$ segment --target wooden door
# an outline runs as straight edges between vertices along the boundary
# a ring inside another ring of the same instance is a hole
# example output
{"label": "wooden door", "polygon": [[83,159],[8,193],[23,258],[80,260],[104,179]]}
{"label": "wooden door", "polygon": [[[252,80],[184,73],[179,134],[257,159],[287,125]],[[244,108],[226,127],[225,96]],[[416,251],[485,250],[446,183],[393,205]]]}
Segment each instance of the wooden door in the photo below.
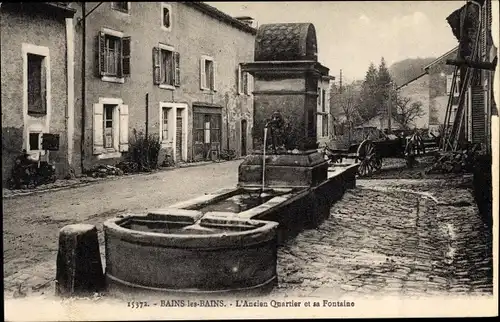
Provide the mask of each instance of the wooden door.
{"label": "wooden door", "polygon": [[178,116],[176,120],[176,145],[175,150],[176,148],[176,160],[181,161],[182,159],[182,127],[183,129],[182,122],[182,117]]}

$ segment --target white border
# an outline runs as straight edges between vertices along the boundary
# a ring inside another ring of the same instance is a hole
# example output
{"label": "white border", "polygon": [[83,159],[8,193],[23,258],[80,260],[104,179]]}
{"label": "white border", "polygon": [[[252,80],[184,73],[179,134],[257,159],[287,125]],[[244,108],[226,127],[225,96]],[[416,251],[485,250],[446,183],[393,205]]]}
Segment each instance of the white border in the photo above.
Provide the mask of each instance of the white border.
{"label": "white border", "polygon": [[[162,148],[172,148],[173,152],[172,159],[173,157],[174,163],[178,161],[175,151],[176,147],[176,123],[177,115],[181,115],[183,124],[182,127],[183,142],[182,147],[182,157],[183,161],[187,161],[188,155],[188,105],[185,103],[160,102],[158,112],[159,110],[159,136],[161,140],[162,144]],[[168,122],[168,140],[162,140],[163,120],[163,108],[169,108],[170,110],[168,114],[169,119]]]}
{"label": "white border", "polygon": [[[213,57],[206,55],[201,55],[201,57],[199,58],[203,59],[204,63],[204,65],[199,67],[205,69],[206,65],[205,65],[207,60],[213,62],[211,63],[214,64],[214,61],[215,61]],[[208,88],[206,82],[206,81],[204,82],[205,86],[203,87],[200,86],[202,91],[215,91],[215,84],[212,84],[214,88]],[[201,69],[199,73],[201,77]],[[214,73],[217,71],[213,70]],[[214,83],[215,81],[215,76],[214,78]],[[206,78],[206,74],[205,72],[205,76]],[[214,65],[211,66],[213,66],[214,69]],[[200,82],[201,84],[201,81]]]}
{"label": "white border", "polygon": [[[104,159],[119,158],[123,154],[119,150],[120,125],[120,121],[119,110],[123,104],[123,100],[119,98],[111,98],[99,97],[99,104],[114,105],[118,105],[113,111],[113,123],[117,125],[113,130],[113,149],[107,150],[109,149],[104,148],[104,153],[97,155],[97,159],[101,160]],[[104,117],[104,108],[103,106],[103,119]],[[92,126],[92,134],[94,130]]]}
{"label": "white border", "polygon": [[[172,8],[170,4],[164,3],[162,1],[161,5],[160,20],[161,28],[162,30],[170,32],[172,30],[173,20]],[[165,27],[163,23],[163,9],[166,8],[169,10],[170,16],[170,27],[168,28]]]}

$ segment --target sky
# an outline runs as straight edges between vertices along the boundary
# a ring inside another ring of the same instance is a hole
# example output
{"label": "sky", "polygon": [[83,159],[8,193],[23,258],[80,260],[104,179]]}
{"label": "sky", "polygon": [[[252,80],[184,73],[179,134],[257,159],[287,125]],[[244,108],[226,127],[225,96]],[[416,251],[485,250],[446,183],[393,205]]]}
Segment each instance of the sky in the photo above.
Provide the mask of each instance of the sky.
{"label": "sky", "polygon": [[269,23],[308,22],[315,24],[318,46],[318,58],[321,63],[330,69],[330,74],[338,79],[341,69],[344,82],[363,79],[370,63],[379,64],[382,56],[388,65],[407,58],[415,58],[438,57],[452,49],[458,44],[446,20],[447,16],[465,4],[465,0],[414,1],[324,1],[266,2],[261,1],[235,2],[205,2],[232,16],[252,16],[258,25]]}

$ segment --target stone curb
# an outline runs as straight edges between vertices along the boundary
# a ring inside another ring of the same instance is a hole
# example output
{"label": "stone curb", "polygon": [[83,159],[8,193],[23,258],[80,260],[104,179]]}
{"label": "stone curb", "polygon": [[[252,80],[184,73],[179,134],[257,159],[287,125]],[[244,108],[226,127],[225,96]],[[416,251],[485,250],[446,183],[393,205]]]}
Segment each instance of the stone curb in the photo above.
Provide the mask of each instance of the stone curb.
{"label": "stone curb", "polygon": [[83,182],[79,182],[58,187],[17,192],[10,194],[4,195],[3,193],[2,199],[10,199],[32,195],[44,193],[49,192],[54,192],[74,188],[83,187],[102,182],[113,181],[132,177],[152,175],[161,172],[171,171],[183,168],[197,167],[202,166],[208,165],[216,163],[222,163],[240,160],[244,158],[237,158],[229,161],[224,160],[218,161],[208,161],[187,163],[183,164],[173,167],[169,167],[161,168],[153,172],[136,173],[119,176],[109,176],[105,178],[95,178],[95,180]]}

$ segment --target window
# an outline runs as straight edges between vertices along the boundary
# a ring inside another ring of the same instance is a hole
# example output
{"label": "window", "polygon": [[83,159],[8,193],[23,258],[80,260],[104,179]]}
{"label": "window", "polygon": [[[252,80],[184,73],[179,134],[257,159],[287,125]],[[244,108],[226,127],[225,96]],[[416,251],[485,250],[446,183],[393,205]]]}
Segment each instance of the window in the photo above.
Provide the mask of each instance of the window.
{"label": "window", "polygon": [[130,9],[130,2],[111,2],[112,9],[125,13],[129,13]]}
{"label": "window", "polygon": [[172,14],[171,6],[167,4],[162,3],[161,10],[161,17],[162,29],[169,31],[171,30],[172,23],[172,19],[171,12]]}
{"label": "window", "polygon": [[253,77],[247,72],[242,71],[241,68],[241,63],[238,67],[237,77],[238,93],[239,94],[251,95],[253,90]]}
{"label": "window", "polygon": [[113,128],[113,110],[118,107],[115,105],[104,105],[104,128],[103,126],[104,131],[103,135],[104,139],[104,148],[109,149],[113,149],[114,145],[113,138],[114,133]]}
{"label": "window", "polygon": [[322,112],[324,112],[325,114],[326,110],[326,101],[325,103],[326,97],[326,92],[323,88],[322,91],[321,99]]}
{"label": "window", "polygon": [[46,114],[46,72],[44,67],[45,65],[44,63],[45,57],[43,56],[27,53],[27,77],[28,105],[28,114]]}
{"label": "window", "polygon": [[29,132],[29,144],[28,151],[32,151],[41,150],[41,133],[37,132],[33,133],[32,131],[30,134]]}
{"label": "window", "polygon": [[169,137],[168,136],[168,114],[170,109],[165,107],[163,108],[162,109],[162,127],[161,140],[164,141],[168,141]]}
{"label": "window", "polygon": [[213,58],[206,56],[202,56],[200,63],[200,88],[203,90],[208,90],[215,91],[216,64]]}
{"label": "window", "polygon": [[328,136],[329,124],[328,120],[329,122],[328,114],[324,115],[322,115],[322,135],[323,137],[327,137]]}
{"label": "window", "polygon": [[161,44],[157,47],[153,48],[153,63],[154,83],[159,86],[163,88],[168,88],[172,89],[176,86],[180,86],[180,54],[175,51],[173,47]]}
{"label": "window", "polygon": [[99,76],[103,77],[103,80],[108,81],[112,81],[123,82],[122,78],[125,76],[130,76],[130,65],[131,43],[131,37],[123,37],[123,33],[110,31],[106,32],[99,32]]}
{"label": "window", "polygon": [[105,158],[118,157],[122,154],[119,152],[124,152],[128,151],[128,106],[122,104],[122,99],[106,98],[100,98],[98,104],[94,104],[93,116],[94,120],[93,125],[93,151],[100,159]]}
{"label": "window", "polygon": [[327,97],[326,96],[326,90],[320,87],[318,87],[318,96],[317,105],[318,105],[317,109],[319,117],[317,119],[318,124],[317,125],[318,130],[317,135],[321,137],[327,137],[329,132],[329,113],[327,109],[326,102]]}

